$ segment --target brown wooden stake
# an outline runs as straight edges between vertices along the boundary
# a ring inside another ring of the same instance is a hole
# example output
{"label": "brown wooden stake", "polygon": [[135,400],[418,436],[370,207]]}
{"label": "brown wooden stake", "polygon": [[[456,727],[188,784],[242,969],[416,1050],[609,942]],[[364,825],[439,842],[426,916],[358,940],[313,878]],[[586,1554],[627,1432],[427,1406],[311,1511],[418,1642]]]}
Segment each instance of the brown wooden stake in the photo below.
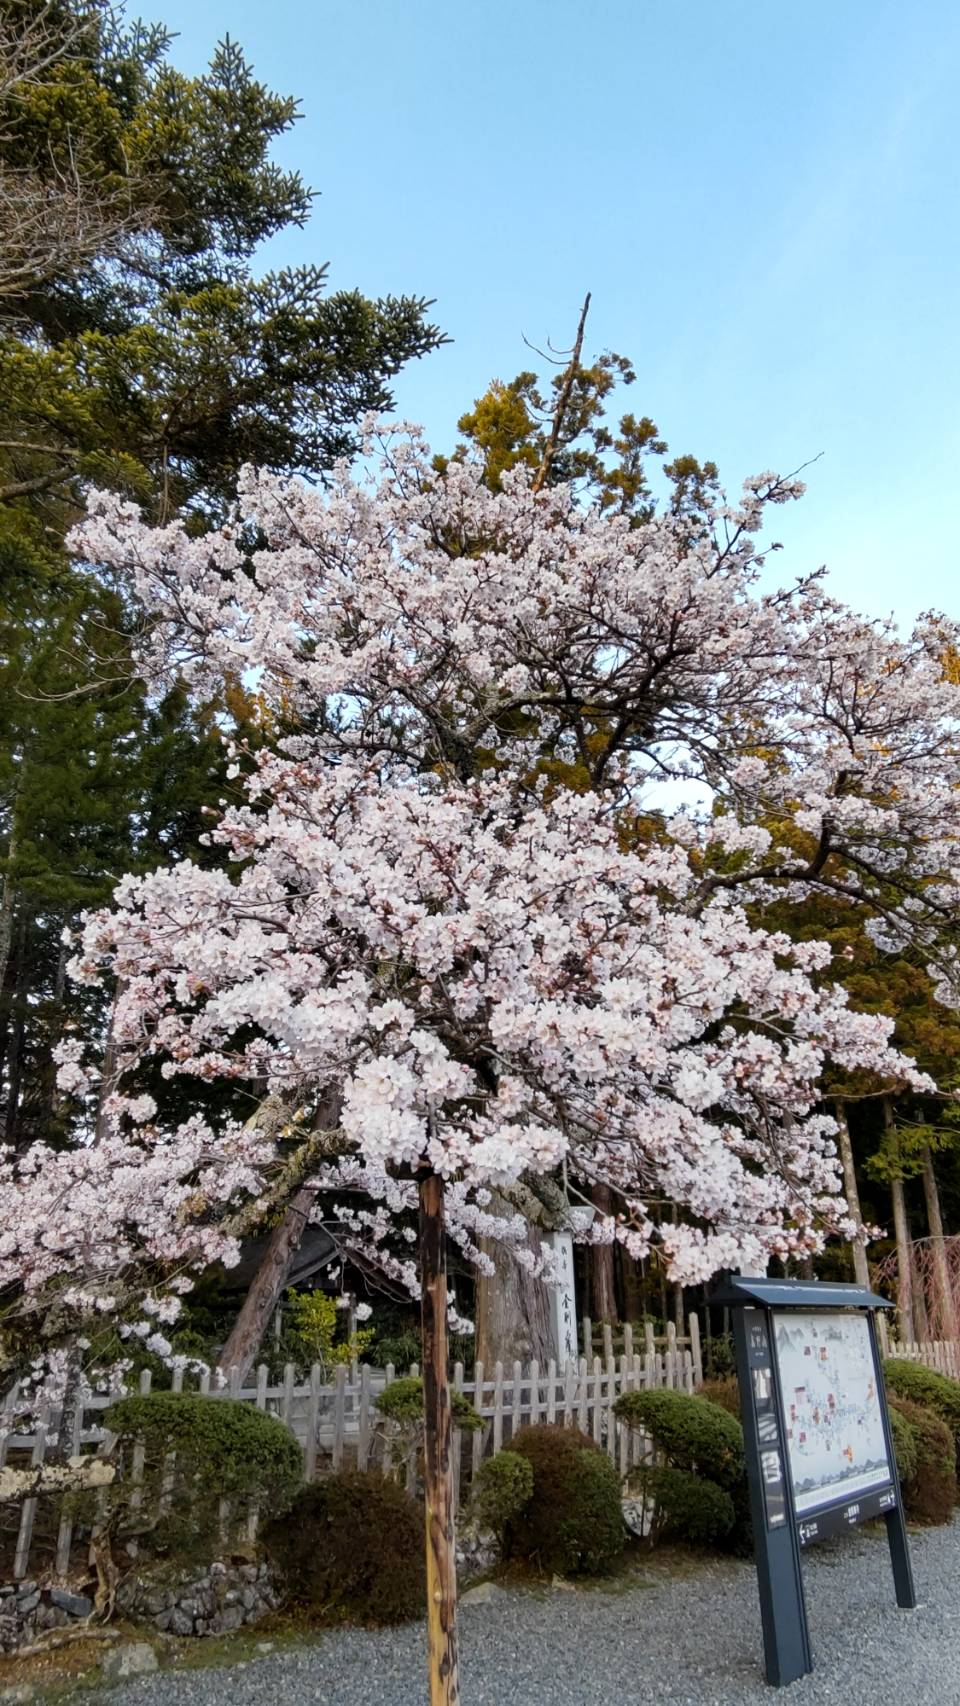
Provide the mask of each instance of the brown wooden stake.
{"label": "brown wooden stake", "polygon": [[460,1706],[456,1612],[457,1601],[452,1460],[452,1424],[447,1345],[447,1287],[443,1180],[433,1173],[421,1179],[419,1189],[422,1347],[428,1622],[428,1653],[430,1706]]}

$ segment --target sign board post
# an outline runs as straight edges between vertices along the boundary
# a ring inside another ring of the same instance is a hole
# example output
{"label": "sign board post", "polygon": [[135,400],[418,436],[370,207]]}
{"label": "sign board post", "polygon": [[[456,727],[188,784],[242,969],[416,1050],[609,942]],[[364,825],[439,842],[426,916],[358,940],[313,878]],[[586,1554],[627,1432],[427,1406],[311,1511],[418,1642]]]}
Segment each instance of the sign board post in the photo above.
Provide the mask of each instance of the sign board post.
{"label": "sign board post", "polygon": [[830,1283],[733,1277],[711,1299],[731,1309],[768,1683],[782,1687],[813,1669],[801,1565],[802,1552],[808,1545],[862,1521],[885,1517],[897,1604],[908,1609],[916,1605],[897,1470],[877,1341],[874,1311],[891,1305],[865,1288]]}

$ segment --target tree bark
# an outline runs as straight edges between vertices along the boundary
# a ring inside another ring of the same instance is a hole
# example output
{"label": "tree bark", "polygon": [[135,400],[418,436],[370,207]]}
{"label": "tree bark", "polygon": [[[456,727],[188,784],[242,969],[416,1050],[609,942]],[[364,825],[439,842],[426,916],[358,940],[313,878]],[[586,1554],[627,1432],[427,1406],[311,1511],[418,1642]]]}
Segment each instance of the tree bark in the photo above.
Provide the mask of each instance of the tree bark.
{"label": "tree bark", "polygon": [[[594,1321],[616,1325],[619,1320],[616,1292],[614,1246],[610,1244],[595,1244],[590,1247],[591,1272],[592,1310]],[[601,1214],[608,1215],[612,1212],[612,1193],[608,1186],[597,1184],[591,1190],[592,1200]]]}
{"label": "tree bark", "polygon": [[457,1706],[460,1699],[456,1610],[457,1598],[452,1459],[452,1423],[447,1351],[447,1287],[443,1180],[433,1173],[421,1179],[419,1189],[422,1352],[424,1414],[424,1465],[426,1521],[428,1652],[430,1706]]}
{"label": "tree bark", "polygon": [[942,1220],[938,1189],[931,1150],[928,1143],[922,1151],[923,1170],[922,1176],[933,1263],[935,1291],[940,1331],[937,1336],[955,1341],[958,1337],[958,1322]]}
{"label": "tree bark", "polygon": [[891,1184],[894,1225],[897,1250],[897,1301],[899,1336],[903,1341],[913,1341],[916,1337],[913,1303],[912,1250],[905,1201],[903,1178],[893,1178]]}
{"label": "tree bark", "polygon": [[[273,1232],[227,1340],[217,1360],[217,1368],[225,1373],[237,1368],[241,1382],[251,1369],[268,1326],[285,1288],[293,1260],[299,1248],[318,1193],[314,1185],[307,1183],[299,1186]],[[314,1127],[322,1131],[335,1131],[339,1121],[341,1103],[339,1092],[326,1097]]]}
{"label": "tree bark", "polygon": [[274,1229],[255,1276],[248,1290],[227,1340],[217,1360],[217,1366],[224,1374],[236,1369],[241,1383],[252,1367],[269,1323],[285,1288],[293,1260],[300,1246],[318,1192],[314,1185],[305,1185],[299,1190],[279,1223]]}
{"label": "tree bark", "polygon": [[636,1323],[642,1320],[644,1312],[639,1266],[636,1260],[630,1256],[623,1246],[618,1246],[618,1252],[625,1321]]}
{"label": "tree bark", "polygon": [[[858,1228],[862,1227],[862,1214],[848,1122],[843,1104],[838,1102],[834,1108],[838,1127],[837,1143],[842,1166],[845,1196],[850,1216],[857,1224]],[[869,1268],[863,1239],[859,1235],[852,1244],[854,1272],[856,1283],[867,1289],[870,1284]]]}
{"label": "tree bark", "polygon": [[[914,1341],[917,1336],[914,1309],[912,1247],[906,1209],[903,1177],[891,1178],[891,1189],[897,1256],[897,1293],[898,1327],[901,1340]],[[891,1097],[883,1097],[883,1118],[893,1159],[897,1156],[892,1137],[895,1122]]]}
{"label": "tree bark", "polygon": [[[543,1366],[558,1354],[552,1318],[550,1289],[516,1261],[511,1253],[496,1241],[482,1240],[481,1249],[494,1265],[493,1274],[477,1274],[475,1313],[475,1356],[490,1370],[498,1360],[508,1367],[515,1359],[525,1363],[536,1358]],[[512,1205],[494,1194],[489,1206],[491,1213],[507,1215],[515,1212]],[[535,1254],[541,1250],[541,1237],[538,1228],[530,1223],[528,1242]]]}

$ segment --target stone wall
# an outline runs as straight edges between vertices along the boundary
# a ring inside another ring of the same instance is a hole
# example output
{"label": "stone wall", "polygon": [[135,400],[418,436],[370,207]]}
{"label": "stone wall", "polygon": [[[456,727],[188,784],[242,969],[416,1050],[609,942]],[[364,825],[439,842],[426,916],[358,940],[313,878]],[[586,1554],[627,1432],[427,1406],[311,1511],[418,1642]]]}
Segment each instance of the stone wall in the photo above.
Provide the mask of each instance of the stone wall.
{"label": "stone wall", "polygon": [[[117,1592],[117,1612],[133,1621],[146,1621],[158,1630],[176,1636],[210,1636],[229,1632],[253,1623],[278,1606],[280,1597],[267,1563],[231,1565],[217,1562],[209,1566],[190,1570],[163,1568],[139,1574],[132,1572],[121,1580]],[[0,1587],[0,1652],[10,1652],[31,1644],[47,1631],[77,1624],[93,1613],[93,1599],[59,1586],[42,1586],[35,1580],[17,1584]]]}

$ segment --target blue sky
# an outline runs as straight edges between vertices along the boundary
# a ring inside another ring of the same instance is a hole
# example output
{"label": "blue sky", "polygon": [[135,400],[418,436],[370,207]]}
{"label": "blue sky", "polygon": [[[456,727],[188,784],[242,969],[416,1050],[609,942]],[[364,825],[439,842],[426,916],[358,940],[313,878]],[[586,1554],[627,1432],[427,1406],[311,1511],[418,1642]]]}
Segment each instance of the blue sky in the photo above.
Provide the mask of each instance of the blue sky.
{"label": "blue sky", "polygon": [[929,0],[915,8],[882,0],[808,0],[802,7],[743,0],[552,0],[459,0],[190,0],[156,0],[156,14],[180,34],[171,57],[186,70],[200,69],[216,39],[228,32],[242,44],[262,80],[301,99],[304,117],[277,152],[321,192],[307,231],[278,238],[264,253],[270,265],[329,260],[331,286],[427,294],[454,344],[407,371],[397,388],[400,412],[424,423],[437,449],[453,444],[456,418],[495,374],[506,379],[531,362],[521,338],[569,344],[584,291],[594,293],[588,345],[630,354],[639,376],[624,405],[652,415],[673,448],[715,458],[729,487],[762,468],[792,469],[818,455],[803,504],[777,514],[781,577],[827,562],[836,594],[868,611],[908,619],[930,605],[960,614],[954,583],[959,541],[954,505],[960,447],[960,231],[958,227],[960,11],[954,0]]}

